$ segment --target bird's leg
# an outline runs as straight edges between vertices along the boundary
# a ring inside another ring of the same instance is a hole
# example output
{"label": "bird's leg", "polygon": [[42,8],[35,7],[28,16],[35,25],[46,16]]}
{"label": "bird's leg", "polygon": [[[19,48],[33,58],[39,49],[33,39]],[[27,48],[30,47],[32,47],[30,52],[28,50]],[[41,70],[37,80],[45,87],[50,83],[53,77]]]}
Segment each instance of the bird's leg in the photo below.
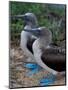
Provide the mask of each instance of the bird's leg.
{"label": "bird's leg", "polygon": [[29,62],[35,62],[33,57],[27,57],[26,61]]}
{"label": "bird's leg", "polygon": [[31,53],[27,50],[26,49],[25,54],[27,57],[27,62],[35,62],[35,59],[32,53]]}
{"label": "bird's leg", "polygon": [[30,51],[29,53],[29,51],[25,45],[22,45],[21,48],[26,56],[27,58],[27,60],[25,61],[30,62],[35,62],[34,57]]}

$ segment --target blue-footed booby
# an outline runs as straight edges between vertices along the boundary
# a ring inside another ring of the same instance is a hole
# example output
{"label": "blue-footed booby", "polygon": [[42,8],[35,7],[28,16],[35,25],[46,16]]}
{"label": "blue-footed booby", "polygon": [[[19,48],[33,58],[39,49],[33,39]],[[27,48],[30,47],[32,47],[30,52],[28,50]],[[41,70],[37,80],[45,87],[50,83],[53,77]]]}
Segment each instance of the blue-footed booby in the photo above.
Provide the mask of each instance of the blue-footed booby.
{"label": "blue-footed booby", "polygon": [[[26,61],[32,62],[30,61],[35,62],[32,49],[32,45],[36,38],[36,37],[31,34],[30,32],[26,32],[23,30],[21,33],[21,39],[20,44],[21,48],[24,52],[25,54],[28,58],[29,59]],[[22,18],[24,21],[24,25],[25,23],[24,29],[28,30],[30,30],[34,28],[37,28],[38,26],[38,24],[36,16],[32,13],[26,13],[23,15],[15,15],[15,18]]]}
{"label": "blue-footed booby", "polygon": [[57,46],[53,46],[51,45],[52,39],[52,34],[50,30],[45,27],[38,27],[40,28],[35,28],[32,30],[26,30],[26,29],[23,31],[30,32],[33,36],[34,34],[37,38],[34,42],[32,46],[35,59],[38,65],[39,65],[46,70],[54,75],[63,75],[65,72],[66,67],[65,52],[65,48],[62,48]]}

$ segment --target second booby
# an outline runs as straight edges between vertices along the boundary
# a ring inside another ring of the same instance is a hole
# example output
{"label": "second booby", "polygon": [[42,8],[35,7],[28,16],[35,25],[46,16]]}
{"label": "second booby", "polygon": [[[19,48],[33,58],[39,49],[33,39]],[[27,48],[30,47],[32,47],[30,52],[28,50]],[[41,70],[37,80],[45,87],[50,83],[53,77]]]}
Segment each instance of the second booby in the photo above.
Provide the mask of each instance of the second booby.
{"label": "second booby", "polygon": [[54,75],[61,74],[61,75],[65,73],[66,67],[66,60],[65,56],[66,58],[65,52],[65,48],[62,48],[57,46],[53,46],[51,45],[52,39],[52,35],[51,31],[44,27],[39,27],[41,28],[36,28],[33,30],[27,30],[25,29],[26,32],[29,32],[34,35],[38,37],[37,38],[33,44],[33,50],[35,59],[38,65],[39,65],[46,70]]}

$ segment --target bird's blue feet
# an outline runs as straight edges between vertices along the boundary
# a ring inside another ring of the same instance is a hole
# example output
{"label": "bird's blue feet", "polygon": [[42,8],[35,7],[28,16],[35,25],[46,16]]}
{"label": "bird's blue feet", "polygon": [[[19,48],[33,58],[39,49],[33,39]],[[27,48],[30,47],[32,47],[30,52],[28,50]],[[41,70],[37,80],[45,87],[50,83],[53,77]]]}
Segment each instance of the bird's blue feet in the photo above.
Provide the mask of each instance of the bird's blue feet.
{"label": "bird's blue feet", "polygon": [[[25,62],[24,67],[29,69],[30,71],[27,72],[26,75],[27,76],[29,77],[37,73],[41,70],[43,69],[38,65],[34,63],[26,63]],[[48,74],[47,76],[39,81],[39,85],[42,86],[48,86],[49,84],[53,84],[56,79],[56,78],[57,77],[52,74]]]}
{"label": "bird's blue feet", "polygon": [[27,76],[30,76],[39,72],[42,68],[38,65],[34,63],[28,63],[23,65],[25,66],[23,67],[30,69],[30,70],[27,74]]}
{"label": "bird's blue feet", "polygon": [[30,69],[34,69],[38,67],[38,65],[34,63],[26,63],[25,62],[24,67]]}
{"label": "bird's blue feet", "polygon": [[54,83],[56,79],[56,78],[57,77],[52,74],[48,74],[47,77],[46,77],[41,80],[40,81],[40,86],[47,86]]}

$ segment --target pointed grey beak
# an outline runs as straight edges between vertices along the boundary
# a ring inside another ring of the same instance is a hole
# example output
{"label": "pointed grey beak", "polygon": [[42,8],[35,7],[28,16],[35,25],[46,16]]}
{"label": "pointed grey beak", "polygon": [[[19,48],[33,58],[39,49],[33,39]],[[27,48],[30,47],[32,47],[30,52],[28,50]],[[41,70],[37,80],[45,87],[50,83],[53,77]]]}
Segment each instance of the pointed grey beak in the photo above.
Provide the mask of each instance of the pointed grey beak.
{"label": "pointed grey beak", "polygon": [[32,34],[32,35],[39,36],[41,35],[41,30],[40,30],[37,28],[33,29],[29,30],[25,29],[23,30]]}
{"label": "pointed grey beak", "polygon": [[14,15],[10,17],[13,18],[17,18],[15,19],[20,18],[24,18],[26,16],[24,15]]}

